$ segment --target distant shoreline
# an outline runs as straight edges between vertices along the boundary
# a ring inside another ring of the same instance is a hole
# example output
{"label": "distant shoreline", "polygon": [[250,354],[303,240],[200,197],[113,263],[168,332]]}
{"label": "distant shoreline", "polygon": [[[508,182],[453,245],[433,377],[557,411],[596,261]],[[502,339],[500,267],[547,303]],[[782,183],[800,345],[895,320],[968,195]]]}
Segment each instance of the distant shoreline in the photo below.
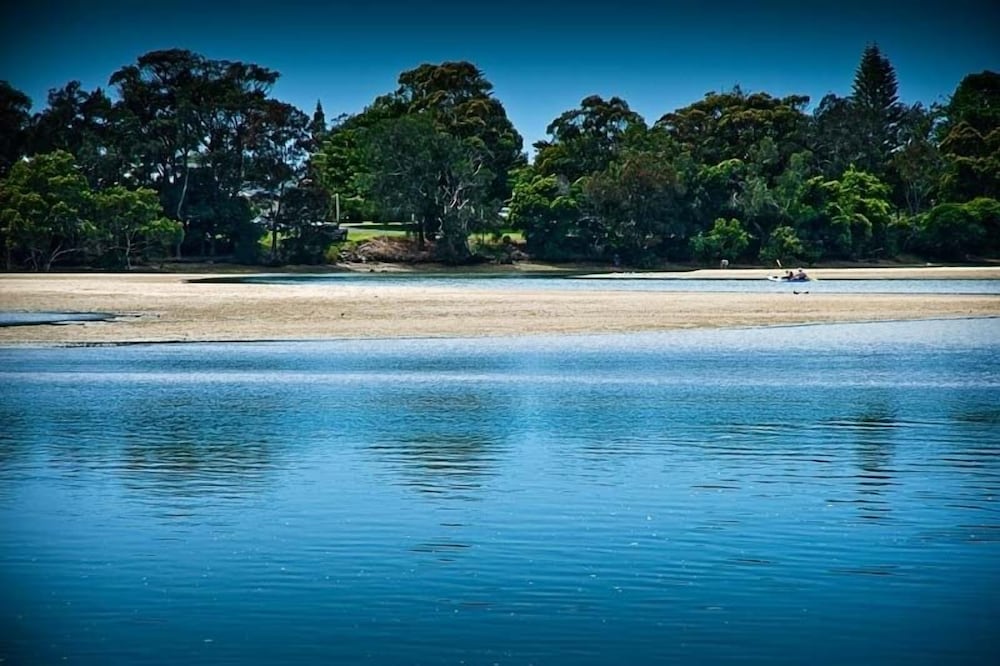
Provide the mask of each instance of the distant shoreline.
{"label": "distant shoreline", "polygon": [[[629,268],[616,269],[606,264],[590,263],[559,263],[523,261],[512,264],[489,263],[458,265],[420,262],[416,263],[360,262],[319,265],[288,265],[273,267],[224,263],[167,263],[160,267],[139,268],[126,272],[79,270],[54,271],[49,275],[198,275],[203,278],[276,274],[283,275],[382,273],[424,275],[428,274],[489,275],[565,275],[621,279],[757,279],[798,269],[798,265],[781,268],[744,266],[722,269],[676,266],[653,270],[641,270]],[[806,272],[817,279],[1000,279],[1000,263],[987,265],[925,265],[867,264],[803,267]],[[27,272],[0,275],[34,275]]]}
{"label": "distant shoreline", "polygon": [[[906,279],[1000,279],[1000,266],[972,266],[966,267],[937,266],[933,267],[875,267],[806,269],[806,273],[811,277],[818,280],[830,280],[875,279],[881,280]],[[741,269],[699,269],[688,271],[617,272],[604,275],[582,276],[604,279],[731,279],[754,280],[771,275],[780,275],[789,269]]]}

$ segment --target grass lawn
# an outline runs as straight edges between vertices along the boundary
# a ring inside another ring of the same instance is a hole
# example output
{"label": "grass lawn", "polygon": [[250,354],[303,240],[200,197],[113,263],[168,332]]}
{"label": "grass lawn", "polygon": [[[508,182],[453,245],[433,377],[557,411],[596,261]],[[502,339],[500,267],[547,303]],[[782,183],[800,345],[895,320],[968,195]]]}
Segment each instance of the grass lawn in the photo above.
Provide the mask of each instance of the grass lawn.
{"label": "grass lawn", "polygon": [[[383,222],[385,223],[366,222],[362,223],[347,223],[340,225],[348,230],[348,241],[359,242],[378,237],[405,237],[410,223]],[[507,235],[515,243],[523,242],[524,238],[521,232],[510,229],[504,229],[499,232],[500,237]],[[470,233],[470,240],[478,244],[488,244],[492,242],[491,234]]]}
{"label": "grass lawn", "polygon": [[364,241],[372,238],[381,237],[406,237],[409,225],[401,223],[377,223],[367,222],[358,224],[341,224],[342,228],[346,228],[348,232],[347,240],[357,242]]}

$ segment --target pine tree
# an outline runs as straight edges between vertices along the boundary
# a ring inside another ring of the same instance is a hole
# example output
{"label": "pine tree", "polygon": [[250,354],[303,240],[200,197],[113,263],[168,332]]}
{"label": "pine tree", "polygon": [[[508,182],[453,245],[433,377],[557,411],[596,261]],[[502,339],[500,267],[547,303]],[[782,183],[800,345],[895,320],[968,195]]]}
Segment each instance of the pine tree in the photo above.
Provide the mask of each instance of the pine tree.
{"label": "pine tree", "polygon": [[318,148],[327,131],[326,117],[321,103],[318,99],[316,107],[309,126],[309,130],[314,149]]}
{"label": "pine tree", "polygon": [[877,175],[884,175],[892,154],[898,143],[897,132],[906,108],[898,101],[898,86],[895,71],[888,58],[883,55],[876,44],[870,44],[865,50],[855,74],[851,102],[857,122],[857,130],[862,142],[862,153],[857,167]]}

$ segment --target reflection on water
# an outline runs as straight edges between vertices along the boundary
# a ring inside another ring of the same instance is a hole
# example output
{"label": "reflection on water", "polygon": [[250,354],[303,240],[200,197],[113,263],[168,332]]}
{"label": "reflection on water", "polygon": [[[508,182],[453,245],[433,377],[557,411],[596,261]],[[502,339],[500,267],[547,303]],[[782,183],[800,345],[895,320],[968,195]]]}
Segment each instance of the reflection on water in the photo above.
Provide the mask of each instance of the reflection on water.
{"label": "reflection on water", "polygon": [[513,340],[423,340],[269,344],[0,349],[0,590],[0,658],[13,663],[361,663],[799,663],[988,662],[995,655],[1000,579],[1000,436],[1000,320],[975,320],[654,334]]}
{"label": "reflection on water", "polygon": [[475,498],[474,491],[481,487],[484,478],[495,474],[490,469],[498,462],[493,451],[496,447],[495,443],[483,438],[457,435],[437,435],[433,431],[400,439],[381,442],[373,442],[369,448],[378,455],[379,460],[401,476],[401,483],[412,487],[421,492],[437,494],[455,494],[462,493],[464,497]]}

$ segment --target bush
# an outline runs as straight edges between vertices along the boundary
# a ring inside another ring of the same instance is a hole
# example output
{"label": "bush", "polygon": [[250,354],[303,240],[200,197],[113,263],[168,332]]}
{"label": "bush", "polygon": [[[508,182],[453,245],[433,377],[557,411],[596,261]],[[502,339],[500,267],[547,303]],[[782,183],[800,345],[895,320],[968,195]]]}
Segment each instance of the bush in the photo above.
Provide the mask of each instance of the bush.
{"label": "bush", "polygon": [[707,235],[700,233],[691,239],[691,250],[695,257],[702,261],[709,262],[725,259],[735,260],[746,250],[750,243],[750,237],[739,220],[720,218],[715,220],[712,228]]}
{"label": "bush", "polygon": [[976,253],[995,256],[1000,252],[1000,201],[991,198],[979,197],[963,205],[974,221],[981,226],[985,234],[982,248]]}
{"label": "bush", "polygon": [[801,263],[801,260],[810,258],[810,254],[806,247],[793,228],[786,226],[776,227],[760,251],[759,259],[766,264],[781,261],[788,263]]}
{"label": "bush", "polygon": [[985,228],[968,208],[968,204],[947,203],[938,205],[918,219],[917,242],[920,249],[929,256],[941,258],[962,260],[969,254],[982,252],[987,235]]}

